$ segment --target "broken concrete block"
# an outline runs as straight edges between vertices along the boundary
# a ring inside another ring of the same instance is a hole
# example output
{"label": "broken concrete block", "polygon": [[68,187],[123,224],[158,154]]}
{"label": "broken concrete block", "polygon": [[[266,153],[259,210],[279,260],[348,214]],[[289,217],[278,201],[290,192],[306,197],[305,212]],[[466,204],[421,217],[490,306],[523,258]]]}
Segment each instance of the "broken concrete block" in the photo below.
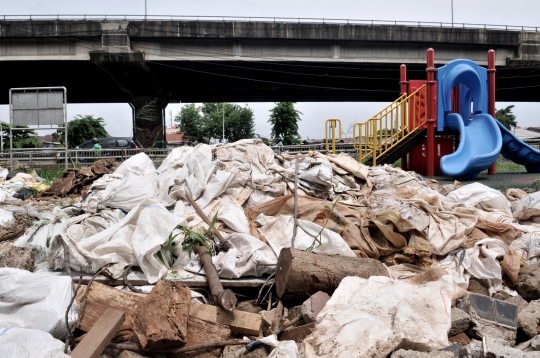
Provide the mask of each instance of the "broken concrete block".
{"label": "broken concrete block", "polygon": [[474,340],[468,345],[462,348],[459,353],[459,358],[482,358],[486,357],[495,358],[528,358],[523,351],[511,347],[507,341],[495,338],[487,337],[485,340],[485,344],[486,356],[484,356],[484,342],[476,340]]}
{"label": "broken concrete block", "polygon": [[471,321],[469,315],[460,308],[451,308],[451,327],[448,333],[449,336],[455,336],[466,331],[469,327]]}
{"label": "broken concrete block", "polygon": [[327,293],[320,291],[314,294],[305,301],[302,305],[302,313],[305,323],[311,323],[315,321],[320,311],[323,309],[330,297]]}
{"label": "broken concrete block", "polygon": [[[454,343],[449,346],[443,349],[442,351],[452,352],[450,353],[452,353],[454,357],[458,357],[460,351],[466,344]],[[463,336],[467,337],[467,342],[470,343],[470,339],[465,335],[463,334],[457,335],[459,336]]]}
{"label": "broken concrete block", "polygon": [[527,266],[521,268],[519,273],[518,278],[515,289],[523,298],[528,299],[540,299],[540,267],[536,264]]}
{"label": "broken concrete block", "polygon": [[536,351],[540,351],[540,336],[538,335],[531,340],[530,345],[531,348]]}
{"label": "broken concrete block", "polygon": [[462,299],[458,307],[469,314],[472,323],[471,328],[467,331],[469,336],[479,339],[486,337],[492,337],[502,339],[514,346],[517,333],[517,306],[509,303],[484,296],[476,294],[471,294]]}
{"label": "broken concrete block", "polygon": [[528,302],[521,297],[522,296],[517,295],[504,300],[504,301],[518,306],[518,314],[519,316],[519,312],[528,306]]}
{"label": "broken concrete block", "polygon": [[454,354],[452,352],[444,351],[435,351],[427,353],[425,352],[421,352],[410,350],[400,349],[400,350],[393,352],[390,358],[454,358]]}
{"label": "broken concrete block", "polygon": [[252,313],[259,313],[263,310],[260,306],[255,304],[255,300],[249,300],[247,301],[239,302],[236,307],[237,312],[238,311],[242,311]]}
{"label": "broken concrete block", "polygon": [[272,334],[271,326],[276,312],[276,308],[275,308],[270,311],[261,311],[260,313],[262,317],[261,330],[262,336],[267,336],[271,334]]}
{"label": "broken concrete block", "polygon": [[538,328],[540,317],[540,300],[536,300],[529,303],[527,307],[523,308],[518,315],[518,325],[523,331],[526,335],[530,337],[534,337],[538,335]]}
{"label": "broken concrete block", "polygon": [[490,296],[489,291],[481,282],[480,280],[474,277],[471,277],[469,281],[469,285],[467,289],[469,292],[478,294],[486,296]]}
{"label": "broken concrete block", "polygon": [[301,343],[306,337],[310,335],[315,327],[315,323],[311,323],[301,326],[287,329],[280,335],[279,339],[280,341],[291,340],[295,341],[297,343]]}

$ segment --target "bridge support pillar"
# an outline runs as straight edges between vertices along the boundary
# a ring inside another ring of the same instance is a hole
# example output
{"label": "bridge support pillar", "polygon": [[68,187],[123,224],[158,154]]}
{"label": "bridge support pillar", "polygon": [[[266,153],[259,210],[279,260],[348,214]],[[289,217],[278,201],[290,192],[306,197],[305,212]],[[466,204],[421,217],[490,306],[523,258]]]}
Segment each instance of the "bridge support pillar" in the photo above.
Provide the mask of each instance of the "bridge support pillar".
{"label": "bridge support pillar", "polygon": [[130,105],[133,111],[133,136],[146,148],[166,148],[165,134],[166,130],[165,113],[165,109],[168,103],[169,103],[168,98],[152,97],[132,97],[130,100]]}

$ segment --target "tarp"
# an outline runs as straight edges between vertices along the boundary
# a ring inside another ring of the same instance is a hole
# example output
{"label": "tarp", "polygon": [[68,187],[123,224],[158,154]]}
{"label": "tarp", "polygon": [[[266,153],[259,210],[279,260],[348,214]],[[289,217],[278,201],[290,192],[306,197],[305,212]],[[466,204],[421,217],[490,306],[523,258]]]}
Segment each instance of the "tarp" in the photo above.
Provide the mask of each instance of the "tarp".
{"label": "tarp", "polygon": [[334,293],[316,319],[316,325],[311,335],[305,339],[305,358],[326,357],[378,357],[385,358],[394,350],[401,348],[422,351],[438,350],[448,346],[447,333],[451,326],[451,305],[453,293],[453,282],[447,274],[437,280],[417,285],[381,276],[373,276],[368,279],[356,277],[347,277],[343,279]]}
{"label": "tarp", "polygon": [[[34,274],[24,270],[9,268],[0,268],[0,331],[4,328],[31,328],[50,333],[54,338],[62,338],[68,333],[65,321],[65,315],[73,294],[71,278],[66,276],[55,276],[43,274]],[[77,319],[77,307],[75,301],[68,313],[68,322],[72,327]]]}

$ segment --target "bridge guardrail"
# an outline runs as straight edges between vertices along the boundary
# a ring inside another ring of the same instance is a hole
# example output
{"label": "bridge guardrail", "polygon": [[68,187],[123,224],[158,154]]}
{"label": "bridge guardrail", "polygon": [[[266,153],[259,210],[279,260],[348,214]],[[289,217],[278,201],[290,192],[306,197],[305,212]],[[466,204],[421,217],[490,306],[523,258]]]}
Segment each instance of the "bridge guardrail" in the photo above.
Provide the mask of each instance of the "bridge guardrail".
{"label": "bridge guardrail", "polygon": [[282,17],[212,16],[182,15],[124,15],[120,14],[114,15],[92,14],[45,14],[41,15],[0,15],[0,19],[7,21],[36,20],[92,20],[99,21],[108,20],[171,21],[175,20],[196,21],[200,20],[215,21],[241,21],[250,22],[254,21],[265,22],[280,22],[338,24],[379,25],[397,25],[417,27],[434,27],[453,28],[482,29],[514,31],[538,32],[539,26],[507,25],[493,24],[458,23],[446,22],[414,21],[390,20],[345,19],[341,18],[316,18]]}

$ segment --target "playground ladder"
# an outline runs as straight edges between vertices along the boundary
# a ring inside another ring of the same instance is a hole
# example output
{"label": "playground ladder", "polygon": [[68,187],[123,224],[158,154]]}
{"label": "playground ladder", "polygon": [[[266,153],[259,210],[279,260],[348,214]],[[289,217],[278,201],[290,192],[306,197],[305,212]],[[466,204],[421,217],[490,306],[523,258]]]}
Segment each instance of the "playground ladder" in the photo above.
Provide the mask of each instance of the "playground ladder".
{"label": "playground ladder", "polygon": [[426,84],[422,86],[409,95],[405,93],[371,118],[365,122],[361,123],[356,123],[353,127],[353,141],[354,147],[358,152],[358,161],[375,166],[379,158],[402,144],[410,136],[425,125],[426,121]]}

